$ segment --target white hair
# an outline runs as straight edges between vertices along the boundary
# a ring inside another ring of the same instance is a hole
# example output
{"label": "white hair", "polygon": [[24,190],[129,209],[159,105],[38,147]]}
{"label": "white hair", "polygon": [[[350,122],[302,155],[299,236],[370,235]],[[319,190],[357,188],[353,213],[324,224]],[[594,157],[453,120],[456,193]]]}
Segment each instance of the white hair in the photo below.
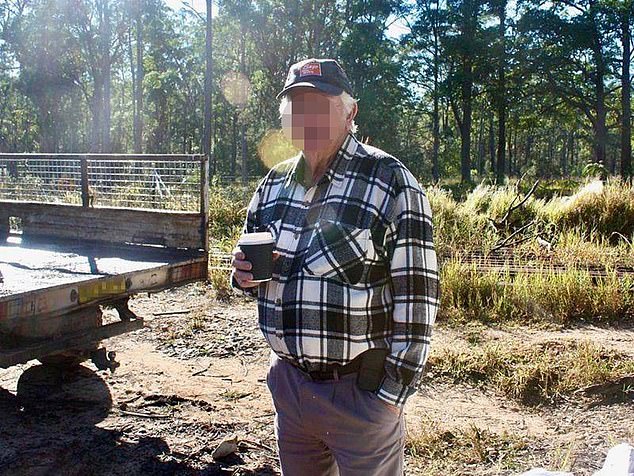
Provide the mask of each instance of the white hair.
{"label": "white hair", "polygon": [[[357,99],[353,98],[351,95],[344,91],[337,97],[341,100],[346,117],[350,115],[353,111],[355,106],[357,103]],[[289,94],[285,94],[281,99],[279,111],[281,117],[289,107],[291,103],[291,99]],[[350,128],[349,133],[356,134],[358,127],[353,118]]]}

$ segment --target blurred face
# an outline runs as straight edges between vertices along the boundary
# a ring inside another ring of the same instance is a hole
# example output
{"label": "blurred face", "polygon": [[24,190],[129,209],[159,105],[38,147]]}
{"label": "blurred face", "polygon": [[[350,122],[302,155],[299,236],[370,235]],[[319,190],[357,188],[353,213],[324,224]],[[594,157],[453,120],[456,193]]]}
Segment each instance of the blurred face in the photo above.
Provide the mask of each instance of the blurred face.
{"label": "blurred face", "polygon": [[297,88],[289,92],[289,104],[282,114],[282,127],[285,134],[297,148],[306,152],[312,152],[327,151],[337,146],[347,132],[345,112],[340,98],[322,93],[310,88]]}

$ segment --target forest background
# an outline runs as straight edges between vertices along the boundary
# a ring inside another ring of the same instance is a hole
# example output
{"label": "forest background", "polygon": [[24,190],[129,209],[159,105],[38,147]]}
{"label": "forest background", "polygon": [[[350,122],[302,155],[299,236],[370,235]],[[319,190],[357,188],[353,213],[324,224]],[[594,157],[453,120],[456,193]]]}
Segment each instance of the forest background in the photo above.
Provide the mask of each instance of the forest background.
{"label": "forest background", "polygon": [[468,183],[487,177],[500,183],[510,176],[560,177],[579,176],[590,166],[604,174],[631,175],[631,28],[633,16],[632,0],[423,0],[404,2],[385,0],[219,0],[213,3],[213,15],[206,15],[206,4],[156,0],[0,0],[0,152],[204,153],[205,78],[210,78],[211,110],[209,128],[213,174],[229,179],[241,177],[245,182],[293,153],[281,137],[276,96],[284,81],[289,65],[306,57],[332,57],[338,59],[350,77],[359,103],[359,138],[396,155],[425,182],[456,179]]}

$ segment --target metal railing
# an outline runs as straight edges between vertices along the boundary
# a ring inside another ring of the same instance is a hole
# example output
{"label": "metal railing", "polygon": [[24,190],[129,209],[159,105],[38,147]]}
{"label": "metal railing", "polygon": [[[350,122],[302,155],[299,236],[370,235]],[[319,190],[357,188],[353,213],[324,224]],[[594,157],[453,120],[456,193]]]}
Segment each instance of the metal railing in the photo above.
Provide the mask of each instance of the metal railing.
{"label": "metal railing", "polygon": [[203,154],[141,154],[5,154],[0,154],[0,200],[30,201],[47,203],[80,204],[86,206],[101,206],[189,211],[200,211],[204,199],[201,190],[201,180],[207,180],[207,162]]}

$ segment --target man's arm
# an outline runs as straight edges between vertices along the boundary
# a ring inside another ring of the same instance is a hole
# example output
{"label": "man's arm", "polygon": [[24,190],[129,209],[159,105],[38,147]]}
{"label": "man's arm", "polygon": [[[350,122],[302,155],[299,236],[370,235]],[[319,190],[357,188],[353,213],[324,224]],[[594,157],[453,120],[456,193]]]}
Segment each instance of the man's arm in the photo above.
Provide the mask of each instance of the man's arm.
{"label": "man's arm", "polygon": [[385,363],[385,378],[376,393],[385,402],[401,407],[408,397],[415,392],[417,382],[421,377],[428,354],[432,329],[436,316],[439,294],[438,269],[436,255],[433,245],[431,211],[428,200],[413,177],[409,174],[405,177],[407,182],[398,195],[391,215],[391,223],[385,235],[386,252],[390,263],[391,287],[393,306],[391,347]]}

